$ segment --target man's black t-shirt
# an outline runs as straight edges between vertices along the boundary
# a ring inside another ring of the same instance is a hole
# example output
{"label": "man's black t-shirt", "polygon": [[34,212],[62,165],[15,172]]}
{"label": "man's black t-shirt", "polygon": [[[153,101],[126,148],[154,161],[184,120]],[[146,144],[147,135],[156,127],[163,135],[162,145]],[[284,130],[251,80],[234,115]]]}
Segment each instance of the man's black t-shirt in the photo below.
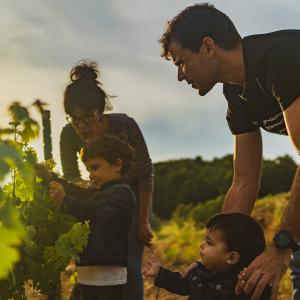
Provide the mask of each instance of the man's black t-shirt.
{"label": "man's black t-shirt", "polygon": [[260,126],[267,131],[280,134],[287,134],[287,130],[285,124],[283,116],[283,111],[289,107],[291,103],[300,96],[300,30],[284,30],[271,33],[251,36],[242,39],[245,68],[245,82],[244,86],[227,83],[223,85],[223,92],[228,102],[227,121],[232,133],[236,135],[257,130]]}

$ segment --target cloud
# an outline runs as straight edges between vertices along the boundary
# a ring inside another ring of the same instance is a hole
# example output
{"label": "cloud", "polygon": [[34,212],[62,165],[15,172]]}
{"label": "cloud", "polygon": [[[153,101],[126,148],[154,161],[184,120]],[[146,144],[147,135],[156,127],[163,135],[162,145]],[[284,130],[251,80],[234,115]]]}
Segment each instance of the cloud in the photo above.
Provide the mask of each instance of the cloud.
{"label": "cloud", "polygon": [[[220,85],[205,97],[199,97],[196,92],[184,83],[178,83],[176,79],[176,69],[173,65],[160,57],[160,46],[158,42],[166,22],[186,6],[192,5],[195,1],[165,0],[91,0],[87,2],[76,0],[29,0],[25,1],[3,0],[1,4],[0,21],[0,83],[2,103],[8,104],[11,100],[19,99],[29,103],[37,97],[49,102],[52,112],[54,149],[58,155],[59,132],[65,121],[62,105],[62,94],[68,79],[68,72],[78,60],[86,57],[94,59],[101,64],[101,74],[105,89],[110,93],[118,96],[114,101],[115,111],[125,112],[137,119],[147,139],[148,144],[153,153],[154,159],[192,155],[204,153],[208,157],[225,154],[232,151],[232,139],[226,124],[226,104]],[[282,28],[297,28],[300,8],[296,1],[288,0],[284,2],[277,0],[271,2],[266,0],[241,1],[237,0],[218,0],[213,2],[218,9],[222,10],[230,16],[242,35],[266,32]],[[290,149],[277,142],[276,150],[267,149],[267,154],[274,155]],[[275,136],[270,139],[266,138],[269,146],[279,139]],[[5,111],[1,110],[0,116],[5,116]]]}

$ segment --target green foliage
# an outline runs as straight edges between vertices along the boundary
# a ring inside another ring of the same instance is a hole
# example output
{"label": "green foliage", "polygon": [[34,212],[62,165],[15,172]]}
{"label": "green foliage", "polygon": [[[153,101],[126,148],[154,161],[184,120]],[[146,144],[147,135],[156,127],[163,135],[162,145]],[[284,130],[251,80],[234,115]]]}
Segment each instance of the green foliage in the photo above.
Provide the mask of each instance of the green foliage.
{"label": "green foliage", "polygon": [[38,137],[39,133],[39,126],[37,122],[31,118],[28,109],[24,107],[18,102],[14,102],[9,108],[9,111],[12,117],[12,122],[10,123],[16,130],[16,134],[21,137],[23,143],[27,143],[32,139]]}
{"label": "green foliage", "polygon": [[[21,244],[25,234],[24,228],[20,220],[20,212],[15,208],[18,204],[18,200],[16,197],[16,182],[21,175],[23,185],[18,186],[21,195],[32,191],[33,169],[32,170],[33,161],[29,159],[30,156],[28,152],[24,149],[23,144],[17,141],[17,133],[16,124],[22,124],[15,119],[15,126],[12,128],[8,128],[0,129],[0,181],[3,181],[11,171],[14,177],[14,181],[12,184],[12,188],[9,192],[4,189],[1,190],[0,201],[0,234],[1,238],[0,243],[0,255],[2,259],[0,261],[0,279],[6,277],[12,270],[13,264],[17,262],[20,256],[17,247]],[[1,137],[12,134],[14,134],[14,140],[6,140]]]}
{"label": "green foliage", "polygon": [[264,160],[261,182],[261,187],[259,195],[261,197],[265,196],[269,194],[275,195],[276,194],[289,191],[291,187],[293,179],[294,178],[297,166],[292,158],[288,155],[284,155],[279,157],[274,160]]}
{"label": "green foliage", "polygon": [[197,224],[206,223],[208,220],[210,218],[221,211],[223,204],[224,196],[222,195],[216,198],[197,205],[192,209],[191,209],[189,213],[189,217]]}
{"label": "green foliage", "polygon": [[[210,161],[205,161],[199,156],[194,159],[185,159],[163,162],[155,164],[155,171],[154,210],[158,217],[165,220],[170,218],[178,205],[182,204],[194,206],[200,203],[203,203],[220,195],[225,194],[231,185],[233,176],[232,155],[228,155],[221,158],[216,158]],[[270,194],[276,194],[280,192],[285,192],[289,190],[297,167],[292,158],[286,155],[273,160],[264,160],[263,163],[260,197]]]}
{"label": "green foliage", "polygon": [[216,214],[220,212],[223,204],[224,196],[222,195],[214,199],[206,201],[207,202],[196,204],[198,205],[188,204],[179,204],[176,208],[173,214],[171,219],[177,222],[178,223],[182,223],[187,220],[192,220],[196,224],[200,225],[202,223],[206,223],[209,218]]}
{"label": "green foliage", "polygon": [[163,219],[167,219],[170,218],[178,204],[190,204],[195,205],[216,197],[224,193],[230,186],[232,179],[232,155],[228,155],[221,158],[217,158],[211,161],[204,161],[201,157],[197,157],[194,159],[186,159],[159,163],[155,165],[155,171],[154,210],[159,217]]}
{"label": "green foliage", "polygon": [[[65,267],[72,258],[76,258],[86,245],[89,232],[89,228],[88,224],[74,223],[77,221],[72,216],[66,215],[61,212],[59,207],[49,198],[47,187],[37,179],[34,181],[33,195],[26,194],[26,188],[17,207],[22,221],[25,226],[26,236],[23,244],[20,248],[21,258],[19,263],[14,267],[12,276],[5,280],[0,285],[0,294],[17,299],[21,299],[24,294],[23,284],[26,279],[31,279],[33,283],[41,292],[53,298],[60,280],[59,274]],[[12,183],[4,188],[8,194],[12,194]],[[18,196],[18,189],[16,189],[16,195]]]}
{"label": "green foliage", "polygon": [[54,246],[49,246],[44,249],[43,255],[48,264],[54,265],[56,269],[63,269],[69,262],[71,257],[79,261],[78,253],[81,253],[86,246],[88,238],[90,231],[88,222],[83,223],[79,222],[73,225],[69,231],[61,235],[60,236]]}
{"label": "green foliage", "polygon": [[[48,186],[35,176],[35,167],[37,163],[37,157],[35,151],[27,146],[28,141],[38,135],[38,124],[31,119],[27,109],[19,105],[19,103],[15,103],[9,108],[14,121],[11,124],[13,131],[13,138],[9,140],[0,139],[0,180],[4,179],[10,171],[12,179],[8,184],[1,189],[0,212],[0,253],[1,257],[0,264],[0,296],[2,300],[9,299],[25,299],[24,282],[31,279],[34,288],[36,287],[50,299],[54,297],[60,280],[60,273],[72,258],[77,258],[87,243],[89,232],[89,223],[77,223],[74,217],[63,214],[54,202],[48,196]],[[1,137],[12,133],[11,129],[2,129],[0,133]],[[47,164],[53,166],[53,161]]]}
{"label": "green foliage", "polygon": [[161,229],[156,233],[156,237],[157,243],[159,242],[160,247],[163,247],[163,255],[165,260],[172,261],[173,265],[179,264],[188,263],[195,260],[198,256],[199,248],[200,244],[203,239],[204,232],[203,227],[199,227],[191,220],[187,220],[180,224],[177,221],[171,220],[161,227]]}
{"label": "green foliage", "polygon": [[4,200],[4,195],[5,194],[1,193],[1,197],[0,218],[0,234],[1,238],[0,247],[0,257],[2,258],[0,261],[0,279],[6,277],[11,270],[11,266],[16,263],[19,258],[19,254],[16,247],[20,245],[22,241],[22,237],[24,236],[24,230],[22,225],[19,219],[19,214],[17,210],[8,202]]}

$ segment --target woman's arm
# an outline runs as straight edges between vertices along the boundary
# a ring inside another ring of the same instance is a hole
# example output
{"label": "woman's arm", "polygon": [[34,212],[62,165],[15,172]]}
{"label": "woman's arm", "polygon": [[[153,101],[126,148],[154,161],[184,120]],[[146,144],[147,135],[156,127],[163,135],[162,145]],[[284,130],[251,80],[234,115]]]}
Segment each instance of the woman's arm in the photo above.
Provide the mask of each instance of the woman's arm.
{"label": "woman's arm", "polygon": [[83,145],[83,143],[72,127],[72,126],[68,124],[62,130],[60,138],[60,151],[61,163],[64,176],[65,179],[73,181],[74,180],[80,179],[81,175],[79,170],[77,154]]}
{"label": "woman's arm", "polygon": [[150,244],[153,236],[150,224],[149,223],[149,215],[152,204],[153,190],[153,182],[154,174],[152,162],[148,151],[147,146],[141,131],[138,125],[134,119],[130,118],[130,128],[129,143],[134,147],[135,151],[135,157],[134,161],[133,166],[136,171],[136,174],[138,178],[139,190],[139,218],[138,239],[142,241],[147,244]]}

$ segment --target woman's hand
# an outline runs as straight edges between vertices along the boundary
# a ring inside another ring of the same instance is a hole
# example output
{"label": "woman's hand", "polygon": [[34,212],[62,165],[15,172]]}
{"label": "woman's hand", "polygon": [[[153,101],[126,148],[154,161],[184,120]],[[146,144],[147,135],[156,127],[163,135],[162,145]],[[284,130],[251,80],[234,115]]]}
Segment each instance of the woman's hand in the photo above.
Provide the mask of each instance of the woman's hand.
{"label": "woman's hand", "polygon": [[50,196],[54,201],[56,203],[60,206],[62,205],[63,201],[64,198],[66,194],[64,189],[62,185],[56,181],[51,181],[49,185],[49,194]]}
{"label": "woman's hand", "polygon": [[147,247],[151,247],[152,245],[151,241],[153,237],[153,235],[152,231],[151,226],[148,220],[146,220],[142,222],[141,221],[139,222],[138,231],[138,240],[139,240],[144,243]]}

